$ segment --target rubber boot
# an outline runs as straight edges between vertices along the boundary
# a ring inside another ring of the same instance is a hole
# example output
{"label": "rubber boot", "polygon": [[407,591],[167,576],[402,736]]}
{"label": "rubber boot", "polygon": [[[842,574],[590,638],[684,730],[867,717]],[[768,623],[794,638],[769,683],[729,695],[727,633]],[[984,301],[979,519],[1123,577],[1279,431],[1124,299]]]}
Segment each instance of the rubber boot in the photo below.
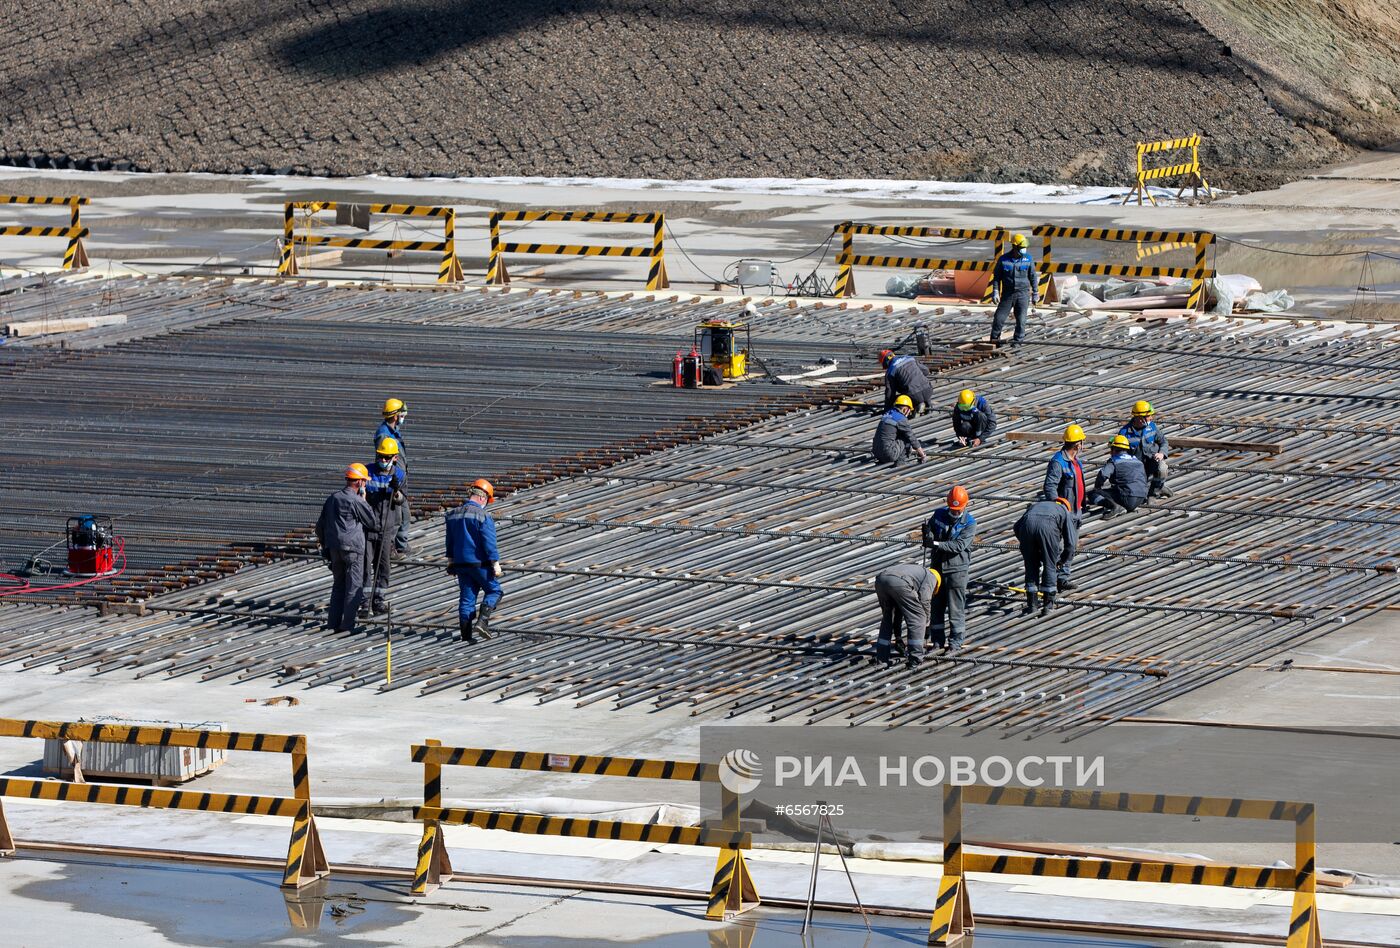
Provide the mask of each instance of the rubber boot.
{"label": "rubber boot", "polygon": [[1156,484],[1157,495],[1162,498],[1171,498],[1172,493],[1166,485],[1165,482],[1160,482]]}
{"label": "rubber boot", "polygon": [[1057,590],[1062,592],[1065,591],[1071,591],[1077,588],[1073,581],[1067,578],[1059,578],[1057,581]]}
{"label": "rubber boot", "polygon": [[1037,608],[1037,591],[1034,589],[1027,589],[1025,593],[1026,603],[1020,615],[1027,616],[1033,614]]}
{"label": "rubber boot", "polygon": [[460,640],[469,644],[475,644],[475,637],[473,631],[473,619],[459,618],[459,636]]}
{"label": "rubber boot", "polygon": [[1041,617],[1047,616],[1056,606],[1056,594],[1052,592],[1048,592],[1043,594],[1040,612]]}
{"label": "rubber boot", "polygon": [[489,628],[489,623],[493,608],[484,606],[480,609],[472,629],[474,634],[479,636],[484,640],[492,638]]}

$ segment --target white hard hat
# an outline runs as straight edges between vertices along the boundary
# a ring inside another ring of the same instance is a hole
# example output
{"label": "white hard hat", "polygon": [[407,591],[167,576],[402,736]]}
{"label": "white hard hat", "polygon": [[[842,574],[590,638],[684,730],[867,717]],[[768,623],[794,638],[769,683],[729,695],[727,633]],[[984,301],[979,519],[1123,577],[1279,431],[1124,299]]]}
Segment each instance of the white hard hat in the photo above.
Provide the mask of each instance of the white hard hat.
{"label": "white hard hat", "polygon": [[744,310],[747,315],[756,316],[758,312],[756,304],[751,301],[745,304]]}

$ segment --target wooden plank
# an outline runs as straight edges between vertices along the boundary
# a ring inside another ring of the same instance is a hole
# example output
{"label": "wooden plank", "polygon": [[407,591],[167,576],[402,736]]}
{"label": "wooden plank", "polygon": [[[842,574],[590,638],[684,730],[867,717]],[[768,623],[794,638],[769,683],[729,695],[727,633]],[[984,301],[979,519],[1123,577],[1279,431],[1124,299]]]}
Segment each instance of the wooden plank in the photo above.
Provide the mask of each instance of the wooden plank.
{"label": "wooden plank", "polygon": [[127,316],[118,314],[113,315],[27,320],[8,323],[4,328],[4,335],[12,337],[26,337],[77,331],[107,326],[122,325],[127,322]]}
{"label": "wooden plank", "polygon": [[[1255,442],[1185,437],[1173,436],[1168,437],[1171,448],[1186,448],[1257,453],[1276,455],[1282,453],[1283,447],[1282,443],[1272,442]],[[1012,441],[1037,442],[1058,444],[1062,443],[1062,432],[1051,432],[1010,431],[1003,434],[1006,439]],[[1086,440],[1091,443],[1109,443],[1118,432],[1105,433],[1086,433]]]}

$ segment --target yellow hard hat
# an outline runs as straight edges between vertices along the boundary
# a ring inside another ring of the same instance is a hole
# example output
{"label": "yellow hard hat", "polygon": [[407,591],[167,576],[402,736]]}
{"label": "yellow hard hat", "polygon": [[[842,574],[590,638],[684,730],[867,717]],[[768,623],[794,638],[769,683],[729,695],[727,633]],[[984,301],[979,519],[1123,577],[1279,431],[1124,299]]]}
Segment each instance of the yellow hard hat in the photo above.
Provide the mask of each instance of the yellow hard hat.
{"label": "yellow hard hat", "polygon": [[974,391],[970,389],[964,389],[959,394],[959,405],[963,407],[969,407],[974,403],[976,396]]}
{"label": "yellow hard hat", "polygon": [[914,408],[914,404],[911,398],[906,395],[899,395],[894,402],[894,407],[898,408],[903,407],[911,410]]}
{"label": "yellow hard hat", "polygon": [[388,437],[384,437],[379,443],[377,447],[377,454],[385,456],[395,456],[399,454],[399,445],[396,439]]}
{"label": "yellow hard hat", "polygon": [[934,593],[937,594],[942,584],[942,578],[940,572],[929,566],[929,571],[933,578],[934,582]]}
{"label": "yellow hard hat", "polygon": [[1071,424],[1064,430],[1063,442],[1067,444],[1075,444],[1085,441],[1085,434],[1081,426],[1075,424]]}
{"label": "yellow hard hat", "polygon": [[1139,400],[1133,405],[1132,414],[1135,416],[1144,416],[1142,417],[1152,416],[1155,412],[1150,402],[1143,400]]}
{"label": "yellow hard hat", "polygon": [[402,400],[395,398],[390,398],[385,403],[383,409],[383,415],[386,419],[405,410],[406,406]]}
{"label": "yellow hard hat", "polygon": [[1119,434],[1112,439],[1111,444],[1111,449],[1131,450],[1131,444],[1126,436]]}
{"label": "yellow hard hat", "polygon": [[1013,235],[1011,243],[1017,247],[1023,248],[1028,246],[1028,240],[1024,234],[1018,233]]}

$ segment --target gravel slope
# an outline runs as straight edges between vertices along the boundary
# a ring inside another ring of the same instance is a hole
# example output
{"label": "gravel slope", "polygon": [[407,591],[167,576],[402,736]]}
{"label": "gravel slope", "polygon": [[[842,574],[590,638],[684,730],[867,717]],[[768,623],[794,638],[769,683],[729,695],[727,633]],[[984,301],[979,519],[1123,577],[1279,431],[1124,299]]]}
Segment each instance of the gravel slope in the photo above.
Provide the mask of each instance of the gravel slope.
{"label": "gravel slope", "polygon": [[12,0],[0,26],[0,160],[21,164],[176,171],[477,175],[512,174],[683,177],[751,176],[893,177],[1124,183],[1135,140],[1203,131],[1215,180],[1244,188],[1277,179],[1280,173],[1340,157],[1344,150],[1324,128],[1300,127],[1278,113],[1226,46],[1174,0],[1122,4],[1106,0],[584,0],[228,0],[117,0],[101,5],[75,0]]}

